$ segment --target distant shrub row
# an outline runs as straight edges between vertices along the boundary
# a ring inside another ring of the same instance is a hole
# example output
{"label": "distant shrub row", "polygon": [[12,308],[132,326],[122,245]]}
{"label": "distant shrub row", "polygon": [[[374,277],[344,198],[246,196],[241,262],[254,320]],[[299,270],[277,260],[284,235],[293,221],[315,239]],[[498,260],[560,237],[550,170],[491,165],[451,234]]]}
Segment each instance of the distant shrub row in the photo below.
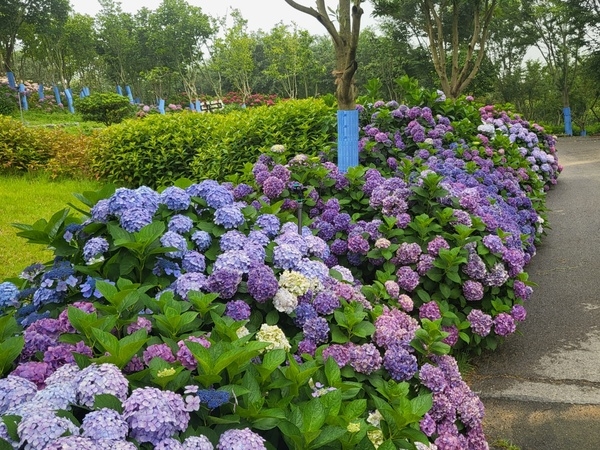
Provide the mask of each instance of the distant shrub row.
{"label": "distant shrub row", "polygon": [[336,117],[333,109],[318,99],[284,101],[270,107],[265,106],[231,111],[226,114],[211,114],[183,113],[175,115],[151,115],[141,120],[129,120],[102,130],[94,141],[92,153],[93,169],[100,177],[116,183],[133,186],[144,185],[155,187],[168,184],[179,178],[224,180],[227,176],[241,171],[245,164],[254,162],[261,152],[276,144],[282,145],[291,156],[298,153],[316,154],[331,147],[336,131]]}
{"label": "distant shrub row", "polygon": [[90,146],[93,138],[83,135],[75,135],[60,129],[39,128],[27,127],[17,120],[10,117],[0,115],[0,173],[9,173],[45,171],[55,178],[60,177],[89,178],[93,176],[90,164]]}

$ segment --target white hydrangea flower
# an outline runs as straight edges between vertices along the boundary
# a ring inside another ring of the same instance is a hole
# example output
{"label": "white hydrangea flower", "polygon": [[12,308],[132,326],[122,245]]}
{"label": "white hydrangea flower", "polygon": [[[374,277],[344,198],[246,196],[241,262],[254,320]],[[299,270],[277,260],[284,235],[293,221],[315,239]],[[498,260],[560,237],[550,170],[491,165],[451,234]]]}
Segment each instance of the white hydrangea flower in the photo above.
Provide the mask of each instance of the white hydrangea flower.
{"label": "white hydrangea flower", "polygon": [[250,334],[249,330],[244,326],[240,326],[236,331],[236,334],[238,338],[241,338]]}
{"label": "white hydrangea flower", "polygon": [[280,349],[284,349],[286,351],[290,351],[291,347],[283,331],[279,327],[275,325],[271,325],[263,324],[258,332],[257,331],[256,337],[257,341],[270,343],[266,350]]}
{"label": "white hydrangea flower", "polygon": [[376,427],[379,427],[380,425],[381,420],[383,420],[383,416],[381,414],[377,409],[369,414],[366,420],[367,422],[368,423]]}
{"label": "white hydrangea flower", "polygon": [[296,296],[287,289],[283,288],[280,288],[275,295],[273,299],[273,304],[276,309],[280,312],[284,312],[288,314],[292,313],[296,308],[298,304],[298,300]]}
{"label": "white hydrangea flower", "polygon": [[294,271],[285,270],[280,276],[279,281],[279,287],[284,288],[291,293],[296,296],[300,296],[305,294],[311,288],[314,283],[302,274],[298,272]]}

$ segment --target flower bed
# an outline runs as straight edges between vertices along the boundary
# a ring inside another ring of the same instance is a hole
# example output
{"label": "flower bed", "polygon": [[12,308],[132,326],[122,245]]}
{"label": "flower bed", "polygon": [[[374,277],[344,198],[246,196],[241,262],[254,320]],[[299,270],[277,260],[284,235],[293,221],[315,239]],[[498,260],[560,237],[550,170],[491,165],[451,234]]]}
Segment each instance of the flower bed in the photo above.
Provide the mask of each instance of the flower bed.
{"label": "flower bed", "polygon": [[[362,110],[361,165],[342,175],[331,161],[300,155],[283,162],[280,146],[261,156],[253,168],[240,176],[241,184],[181,181],[159,193],[148,188],[107,188],[80,196],[87,207],[83,223],[65,212],[22,228],[22,237],[54,247],[56,258],[52,264],[29,266],[20,277],[0,284],[0,367],[6,378],[0,379],[0,437],[17,447],[61,449],[78,445],[89,448],[239,449],[243,448],[296,449],[399,448],[488,449],[482,429],[483,404],[462,379],[453,353],[462,349],[475,351],[496,346],[498,339],[511,333],[526,314],[523,305],[532,292],[524,267],[530,260],[543,229],[545,190],[559,174],[553,139],[516,116],[486,108],[479,111],[468,102],[435,102],[434,95],[428,106],[412,107],[380,102]],[[303,211],[301,228],[295,220],[299,206]]]}

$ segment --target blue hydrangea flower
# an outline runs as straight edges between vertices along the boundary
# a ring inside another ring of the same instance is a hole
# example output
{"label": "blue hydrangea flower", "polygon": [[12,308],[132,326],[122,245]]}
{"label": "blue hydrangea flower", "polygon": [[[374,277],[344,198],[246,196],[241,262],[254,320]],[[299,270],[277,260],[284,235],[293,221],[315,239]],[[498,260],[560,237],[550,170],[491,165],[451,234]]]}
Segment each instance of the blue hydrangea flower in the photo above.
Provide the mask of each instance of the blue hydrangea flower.
{"label": "blue hydrangea flower", "polygon": [[125,439],[128,433],[129,429],[128,425],[120,413],[114,410],[106,408],[89,412],[84,418],[82,424],[82,435],[95,440],[104,439],[120,440]]}
{"label": "blue hydrangea flower", "polygon": [[119,368],[112,364],[102,364],[100,365],[92,364],[81,371],[78,375],[76,380],[77,386],[77,396],[78,404],[91,408],[94,404],[95,396],[99,394],[111,394],[123,401],[127,398],[128,388],[128,381],[123,375]]}
{"label": "blue hydrangea flower", "polygon": [[205,231],[195,231],[192,236],[191,239],[194,243],[198,249],[198,250],[203,251],[207,250],[210,246],[212,241],[211,235]]}
{"label": "blue hydrangea flower", "polygon": [[234,205],[228,205],[220,208],[215,211],[214,218],[214,223],[222,226],[226,229],[236,228],[244,224],[245,220],[244,216],[240,208]]}
{"label": "blue hydrangea flower", "polygon": [[182,258],[187,250],[187,242],[185,238],[179,234],[172,231],[167,231],[160,239],[161,245],[164,247],[171,247],[177,249],[177,251],[166,252],[166,255],[172,258]]}
{"label": "blue hydrangea flower", "polygon": [[232,192],[225,187],[221,185],[216,185],[207,190],[204,196],[201,196],[206,202],[208,206],[214,209],[219,209],[228,206],[232,205],[234,202],[234,197]]}
{"label": "blue hydrangea flower", "polygon": [[263,214],[258,216],[254,224],[259,227],[266,233],[268,237],[273,238],[276,236],[279,231],[280,227],[280,221],[278,217],[273,214]]}
{"label": "blue hydrangea flower", "polygon": [[160,195],[160,203],[165,204],[169,210],[176,211],[183,211],[187,209],[190,205],[190,195],[184,190],[178,187],[174,186],[170,186],[163,191]]}
{"label": "blue hydrangea flower", "polygon": [[12,283],[8,282],[4,282],[0,284],[0,310],[10,307],[14,307],[19,305],[18,297],[19,293],[18,287]]}
{"label": "blue hydrangea flower", "polygon": [[24,378],[12,375],[8,375],[6,378],[0,379],[0,415],[4,415],[9,409],[26,402],[33,398],[37,392],[37,386],[32,382]]}
{"label": "blue hydrangea flower", "polygon": [[103,253],[107,252],[109,248],[109,243],[105,238],[101,237],[94,237],[87,241],[84,246],[83,251],[83,257],[86,263],[86,264],[90,265],[104,260]]}
{"label": "blue hydrangea flower", "polygon": [[193,221],[188,217],[181,214],[176,215],[172,216],[168,224],[168,230],[181,234],[185,233],[190,231],[193,225]]}
{"label": "blue hydrangea flower", "polygon": [[151,210],[140,207],[132,207],[122,211],[119,217],[119,221],[122,228],[130,233],[137,232],[152,222],[154,214]]}
{"label": "blue hydrangea flower", "polygon": [[265,439],[248,428],[243,429],[229,429],[222,434],[217,445],[217,450],[267,450],[264,444]]}
{"label": "blue hydrangea flower", "polygon": [[79,431],[77,426],[68,419],[57,416],[54,411],[48,409],[38,408],[38,413],[28,415],[22,419],[17,428],[17,431],[20,438],[20,446],[26,445],[27,449],[41,449],[46,448],[53,441],[59,438],[68,431],[73,435],[78,435]]}
{"label": "blue hydrangea flower", "polygon": [[228,402],[230,398],[229,392],[209,389],[198,390],[197,394],[200,399],[200,403],[205,403],[209,409],[214,409]]}
{"label": "blue hydrangea flower", "polygon": [[187,272],[204,272],[206,268],[206,263],[205,256],[198,252],[194,251],[187,251],[184,255],[182,261],[182,265],[183,269]]}

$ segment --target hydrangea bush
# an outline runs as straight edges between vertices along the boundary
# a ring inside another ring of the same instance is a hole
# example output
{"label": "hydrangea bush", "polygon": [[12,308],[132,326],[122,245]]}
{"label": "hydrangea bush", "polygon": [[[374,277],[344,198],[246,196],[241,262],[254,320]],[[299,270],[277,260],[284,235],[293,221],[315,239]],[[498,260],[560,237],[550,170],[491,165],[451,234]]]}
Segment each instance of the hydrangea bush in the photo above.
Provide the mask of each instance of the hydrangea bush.
{"label": "hydrangea bush", "polygon": [[17,448],[97,448],[270,449],[373,448],[486,449],[482,403],[462,379],[452,352],[495,347],[497,339],[513,332],[526,315],[523,305],[532,292],[524,267],[531,258],[543,229],[545,187],[555,182],[558,171],[553,139],[519,118],[487,107],[479,111],[469,102],[439,102],[436,94],[419,91],[421,107],[379,102],[362,109],[361,165],[343,174],[328,159],[298,155],[287,162],[279,145],[231,183],[181,181],[161,191],[107,187],[101,191],[82,194],[84,221],[69,215],[66,210],[30,226],[21,225],[24,238],[53,247],[56,257],[51,263],[31,265],[19,277],[0,284],[0,368],[6,377],[0,381],[0,437]]}

